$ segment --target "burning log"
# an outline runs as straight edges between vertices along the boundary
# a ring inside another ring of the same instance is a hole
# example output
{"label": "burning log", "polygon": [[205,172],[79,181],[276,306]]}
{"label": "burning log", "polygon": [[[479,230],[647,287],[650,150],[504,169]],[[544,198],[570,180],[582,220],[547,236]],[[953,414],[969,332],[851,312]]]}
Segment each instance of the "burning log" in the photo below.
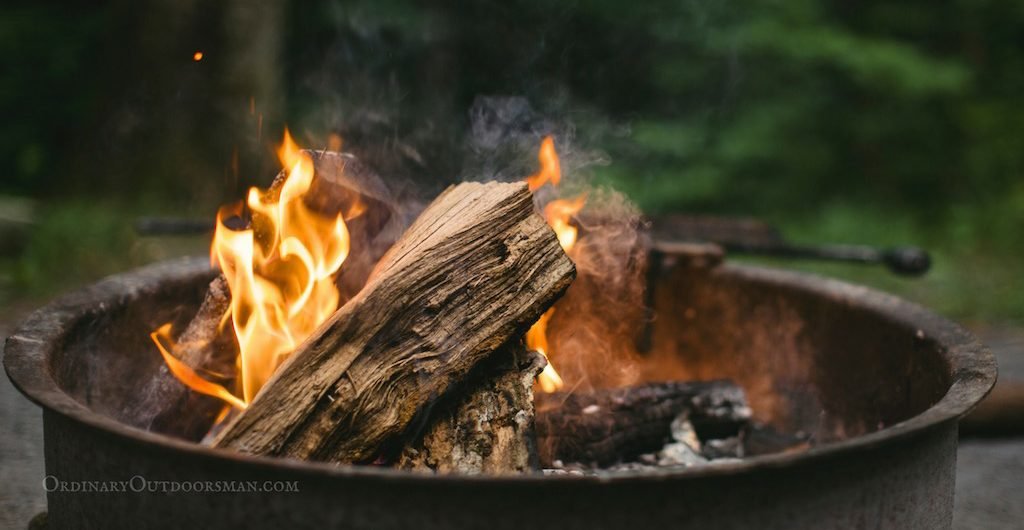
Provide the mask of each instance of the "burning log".
{"label": "burning log", "polygon": [[[136,425],[153,431],[182,437],[194,441],[200,440],[226,405],[222,400],[190,390],[162,365],[161,372],[151,379],[139,400],[132,402],[123,414],[126,419]],[[230,325],[223,325],[230,306],[230,295],[226,281],[222,275],[211,282],[204,300],[196,314],[169,350],[176,359],[193,370],[204,374],[206,379],[225,386],[236,376],[234,359],[237,348]]]}
{"label": "burning log", "polygon": [[458,397],[438,405],[430,416],[430,423],[422,436],[405,447],[398,461],[398,468],[442,472],[457,472],[469,474],[493,474],[522,473],[536,469],[537,461],[534,439],[534,399],[532,388],[536,377],[547,364],[542,354],[527,350],[518,342],[505,348],[513,350],[510,355],[503,351],[480,367],[481,377],[469,378],[472,382],[451,393]]}
{"label": "burning log", "polygon": [[[374,264],[395,240],[405,222],[395,207],[393,198],[381,179],[370,169],[348,154],[325,151],[303,151],[313,163],[314,172],[309,191],[302,200],[312,210],[326,217],[341,215],[349,216],[349,235],[361,251],[350,258],[336,282],[340,293],[347,299],[361,288]],[[214,384],[208,387],[230,387],[236,375],[235,355],[239,348],[227,319],[232,299],[226,279],[220,276],[211,283],[201,308],[176,341],[171,338],[169,328],[163,328],[153,336],[170,363],[176,363],[183,370],[197,374],[191,381],[202,383],[201,379]],[[131,404],[123,413],[126,420],[140,427],[197,441],[202,438],[223,408],[224,401],[191,390],[173,377],[164,366],[148,385],[141,400]],[[279,195],[288,175],[286,170],[276,178],[269,191],[273,197]]]}
{"label": "burning log", "polygon": [[719,380],[704,382],[666,382],[588,392],[539,394],[536,399],[536,424],[538,451],[542,467],[552,467],[555,461],[593,463],[604,465],[631,459],[642,453],[659,450],[671,433],[670,426],[675,419],[685,412],[701,438],[711,437],[718,438],[736,434],[750,420],[751,414],[743,390],[732,382]]}
{"label": "burning log", "polygon": [[365,288],[322,325],[270,379],[246,410],[222,431],[214,445],[248,453],[339,462],[365,462],[377,457],[383,444],[406,430],[416,414],[462,379],[479,363],[533,323],[570,284],[576,271],[549,227],[534,211],[532,197],[524,184],[466,183],[450,188],[432,203],[376,266]]}

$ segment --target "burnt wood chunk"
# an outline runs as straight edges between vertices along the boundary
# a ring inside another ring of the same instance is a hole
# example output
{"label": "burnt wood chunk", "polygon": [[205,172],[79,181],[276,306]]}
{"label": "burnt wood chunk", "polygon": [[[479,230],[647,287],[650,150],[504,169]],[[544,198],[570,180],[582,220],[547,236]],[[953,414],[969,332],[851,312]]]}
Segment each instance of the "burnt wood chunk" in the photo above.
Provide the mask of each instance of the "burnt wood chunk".
{"label": "burnt wood chunk", "polygon": [[685,413],[701,438],[717,438],[736,434],[750,420],[751,412],[742,389],[730,381],[717,380],[702,382],[666,382],[588,392],[540,394],[536,396],[536,426],[538,450],[541,467],[552,467],[556,461],[604,465],[630,460],[643,453],[659,450],[670,436],[672,420]]}
{"label": "burnt wood chunk", "polygon": [[[159,372],[149,382],[138,400],[132,401],[123,412],[125,419],[138,427],[195,441],[201,440],[226,405],[222,400],[193,391],[173,376],[161,361]],[[225,323],[231,299],[226,281],[222,275],[211,282],[206,295],[197,313],[175,341],[172,354],[206,379],[229,388],[236,375],[235,357],[237,353],[237,344],[229,321]]]}
{"label": "burnt wood chunk", "polygon": [[505,347],[512,350],[511,355],[504,353],[482,363],[477,375],[468,377],[468,383],[448,393],[454,397],[430,410],[425,431],[405,447],[396,466],[405,469],[472,474],[495,474],[524,473],[534,470],[538,464],[534,443],[534,400],[532,388],[536,377],[548,363],[541,354],[527,350],[518,342]]}
{"label": "burnt wood chunk", "polygon": [[512,338],[522,333],[567,289],[575,274],[574,266],[562,250],[554,233],[536,212],[525,184],[466,183],[446,189],[422,214],[382,258],[363,289],[323,324],[271,378],[247,409],[228,425],[215,441],[215,445],[248,453],[337,462],[365,462],[376,458],[383,443],[405,431],[416,415]]}

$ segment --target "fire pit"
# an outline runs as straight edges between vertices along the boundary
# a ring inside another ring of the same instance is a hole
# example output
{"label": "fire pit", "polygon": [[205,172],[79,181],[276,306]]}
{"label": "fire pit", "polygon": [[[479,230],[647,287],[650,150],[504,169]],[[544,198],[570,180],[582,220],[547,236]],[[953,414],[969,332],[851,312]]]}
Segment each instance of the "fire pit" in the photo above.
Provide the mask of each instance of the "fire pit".
{"label": "fire pit", "polygon": [[184,324],[197,310],[215,273],[204,258],[167,262],[114,277],[67,296],[34,313],[7,341],[4,365],[15,386],[43,408],[49,519],[53,528],[238,528],[577,528],[666,527],[689,528],[948,528],[951,522],[958,418],[972,408],[992,387],[997,370],[991,353],[960,327],[900,299],[865,288],[800,274],[734,264],[696,263],[671,254],[654,253],[657,274],[651,279],[653,312],[646,355],[682,361],[664,364],[679,368],[650,377],[699,380],[729,378],[745,389],[756,419],[785,432],[801,431],[814,436],[818,444],[807,451],[767,455],[686,470],[585,476],[533,474],[510,476],[427,475],[371,466],[337,465],[249,455],[208,447],[131,427],[121,415],[139,396],[144,379],[162,363],[146,333],[168,322]]}

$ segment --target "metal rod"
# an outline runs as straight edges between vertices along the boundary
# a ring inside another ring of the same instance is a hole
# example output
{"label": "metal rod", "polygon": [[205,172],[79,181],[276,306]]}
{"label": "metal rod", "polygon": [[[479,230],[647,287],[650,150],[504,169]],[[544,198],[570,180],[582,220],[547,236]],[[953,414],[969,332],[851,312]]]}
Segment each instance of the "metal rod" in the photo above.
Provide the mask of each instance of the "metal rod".
{"label": "metal rod", "polygon": [[144,236],[159,236],[172,235],[177,236],[206,234],[213,231],[215,227],[214,222],[207,220],[169,217],[141,217],[136,219],[134,227],[137,234]]}
{"label": "metal rod", "polygon": [[[798,259],[804,259],[867,264],[883,264],[894,273],[906,276],[920,276],[927,272],[931,265],[930,255],[925,250],[910,246],[893,247],[884,249],[863,245],[823,245],[817,246],[795,245],[782,241],[776,243],[746,244],[735,242],[711,242],[725,249],[728,253]],[[208,220],[166,217],[142,217],[136,220],[135,229],[137,233],[144,236],[189,235],[198,235],[210,232],[214,229],[214,223]],[[688,247],[698,243],[683,241],[659,240],[656,244],[663,253],[670,254],[688,253]]]}
{"label": "metal rod", "polygon": [[920,276],[927,272],[931,265],[931,258],[927,251],[917,247],[907,246],[886,248],[882,249],[863,245],[836,245],[804,246],[782,243],[773,245],[756,245],[726,244],[722,246],[730,253],[779,257],[868,264],[883,264],[894,273],[907,276]]}

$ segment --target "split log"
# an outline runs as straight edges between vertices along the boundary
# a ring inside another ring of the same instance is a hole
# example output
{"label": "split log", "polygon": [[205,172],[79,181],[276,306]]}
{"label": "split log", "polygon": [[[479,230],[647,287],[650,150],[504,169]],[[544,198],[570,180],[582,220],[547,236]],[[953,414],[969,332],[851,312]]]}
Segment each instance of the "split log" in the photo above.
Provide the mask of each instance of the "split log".
{"label": "split log", "polygon": [[428,415],[428,424],[423,434],[405,447],[396,466],[405,469],[472,474],[495,474],[524,473],[536,469],[538,463],[535,449],[533,387],[536,377],[548,363],[540,353],[526,350],[518,341],[505,348],[513,350],[511,356],[503,352],[486,362],[477,370],[481,375],[466,378],[471,382],[449,392],[452,397],[434,408]]}
{"label": "split log", "polygon": [[542,467],[552,467],[555,461],[604,465],[630,460],[643,453],[659,450],[670,436],[670,425],[680,414],[688,413],[688,418],[702,439],[734,436],[750,420],[751,412],[742,389],[731,382],[719,380],[703,382],[666,382],[588,392],[540,394],[536,398],[536,424],[538,451]]}
{"label": "split log", "polygon": [[221,432],[214,445],[248,453],[337,462],[365,462],[376,458],[383,443],[405,431],[416,414],[468,374],[473,367],[530,326],[569,286],[576,271],[545,221],[536,214],[526,184],[466,183],[452,187],[436,199],[383,257],[364,288],[323,324],[270,379],[248,408]]}
{"label": "split log", "polygon": [[[220,399],[195,392],[176,379],[161,361],[160,370],[149,382],[140,394],[140,399],[128,404],[123,413],[125,420],[136,426],[152,431],[184,438],[191,441],[200,441],[226,405]],[[172,353],[179,360],[213,382],[230,388],[236,372],[235,361],[237,345],[230,323],[222,324],[230,306],[230,295],[226,281],[222,275],[211,282],[206,295],[197,313],[175,341]]]}

